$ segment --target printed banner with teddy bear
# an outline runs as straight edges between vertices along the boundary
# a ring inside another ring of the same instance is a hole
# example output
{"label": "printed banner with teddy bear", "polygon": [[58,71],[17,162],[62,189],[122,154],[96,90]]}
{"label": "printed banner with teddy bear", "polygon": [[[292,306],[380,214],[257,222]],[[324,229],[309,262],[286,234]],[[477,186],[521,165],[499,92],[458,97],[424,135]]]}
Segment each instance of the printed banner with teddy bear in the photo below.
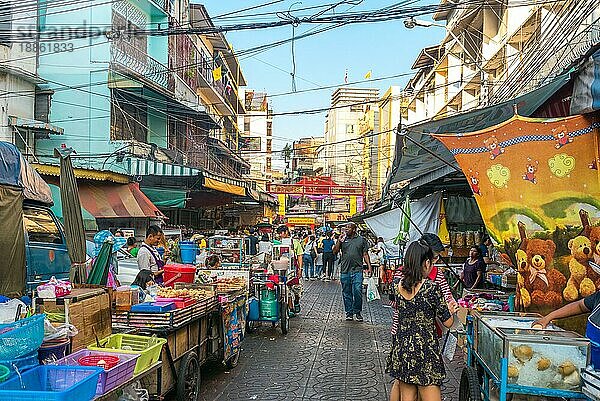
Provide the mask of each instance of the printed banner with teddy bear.
{"label": "printed banner with teddy bear", "polygon": [[600,263],[600,187],[598,167],[600,122],[592,117],[580,116],[556,119],[534,119],[515,116],[512,119],[483,131],[461,135],[435,135],[453,154],[468,180],[488,231],[498,244],[503,245],[504,251],[519,273],[518,279],[517,302],[523,309],[545,313],[562,305],[593,293],[600,288],[600,271],[596,271],[590,261]]}

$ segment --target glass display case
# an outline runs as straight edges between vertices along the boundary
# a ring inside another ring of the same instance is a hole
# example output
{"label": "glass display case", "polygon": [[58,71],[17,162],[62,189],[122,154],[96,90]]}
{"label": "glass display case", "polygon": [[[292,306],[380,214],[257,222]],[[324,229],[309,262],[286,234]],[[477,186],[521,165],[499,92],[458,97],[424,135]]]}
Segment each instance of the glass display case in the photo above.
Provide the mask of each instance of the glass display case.
{"label": "glass display case", "polygon": [[504,342],[503,357],[508,359],[508,383],[522,386],[542,388],[581,391],[581,379],[580,372],[586,367],[589,360],[589,340],[573,332],[558,330],[546,330],[503,328],[497,330]]}
{"label": "glass display case", "polygon": [[580,371],[588,365],[590,352],[589,340],[576,333],[563,330],[550,324],[546,330],[531,328],[532,324],[542,316],[536,314],[475,312],[473,322],[473,349],[475,353],[496,379],[502,378],[503,358],[508,362],[507,380],[508,386],[520,386],[543,389],[552,389],[581,391]]}
{"label": "glass display case", "polygon": [[221,260],[221,264],[222,268],[240,268],[244,263],[246,246],[245,248],[246,239],[222,236],[213,236],[208,239],[208,249],[211,254],[214,254],[219,256]]}

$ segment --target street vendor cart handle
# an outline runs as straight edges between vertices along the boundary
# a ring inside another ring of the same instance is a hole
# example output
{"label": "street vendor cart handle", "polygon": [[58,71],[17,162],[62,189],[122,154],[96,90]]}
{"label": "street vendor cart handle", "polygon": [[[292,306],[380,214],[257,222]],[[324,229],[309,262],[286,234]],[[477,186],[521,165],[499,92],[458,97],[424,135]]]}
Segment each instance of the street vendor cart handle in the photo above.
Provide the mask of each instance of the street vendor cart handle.
{"label": "street vendor cart handle", "polygon": [[164,286],[167,286],[172,283],[176,280],[182,276],[182,274],[181,273],[177,273],[177,274],[168,280],[163,283]]}

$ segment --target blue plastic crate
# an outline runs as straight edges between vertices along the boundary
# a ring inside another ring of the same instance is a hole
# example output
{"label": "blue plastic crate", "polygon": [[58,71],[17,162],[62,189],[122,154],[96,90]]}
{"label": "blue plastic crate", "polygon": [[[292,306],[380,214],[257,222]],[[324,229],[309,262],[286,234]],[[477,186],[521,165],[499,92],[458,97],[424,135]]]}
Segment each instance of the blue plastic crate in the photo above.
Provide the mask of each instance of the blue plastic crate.
{"label": "blue plastic crate", "polygon": [[161,313],[170,311],[176,309],[175,303],[171,302],[167,303],[144,303],[133,305],[130,310],[131,312],[142,313]]}
{"label": "blue plastic crate", "polygon": [[36,315],[29,318],[23,319],[13,323],[7,324],[0,324],[0,360],[12,360],[31,353],[38,350],[43,341],[44,333],[44,323],[45,315]]}
{"label": "blue plastic crate", "polygon": [[20,379],[18,376],[0,384],[0,401],[90,401],[95,397],[97,381],[104,368],[94,367],[66,366],[43,365],[23,373]]}

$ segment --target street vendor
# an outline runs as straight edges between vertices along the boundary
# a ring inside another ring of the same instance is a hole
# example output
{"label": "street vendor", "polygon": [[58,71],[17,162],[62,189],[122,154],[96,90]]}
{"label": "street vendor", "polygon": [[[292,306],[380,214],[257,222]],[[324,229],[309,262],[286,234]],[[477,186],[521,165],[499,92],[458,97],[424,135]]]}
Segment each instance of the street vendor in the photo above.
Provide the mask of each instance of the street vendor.
{"label": "street vendor", "polygon": [[589,296],[584,298],[570,303],[550,313],[538,320],[532,323],[532,328],[546,328],[553,320],[567,318],[591,312],[600,306],[600,291],[599,291]]}
{"label": "street vendor", "polygon": [[146,237],[138,252],[137,258],[137,262],[139,270],[150,270],[154,275],[157,283],[162,283],[162,276],[164,272],[164,263],[155,247],[160,243],[161,239],[162,229],[155,225],[150,225],[146,232]]}

